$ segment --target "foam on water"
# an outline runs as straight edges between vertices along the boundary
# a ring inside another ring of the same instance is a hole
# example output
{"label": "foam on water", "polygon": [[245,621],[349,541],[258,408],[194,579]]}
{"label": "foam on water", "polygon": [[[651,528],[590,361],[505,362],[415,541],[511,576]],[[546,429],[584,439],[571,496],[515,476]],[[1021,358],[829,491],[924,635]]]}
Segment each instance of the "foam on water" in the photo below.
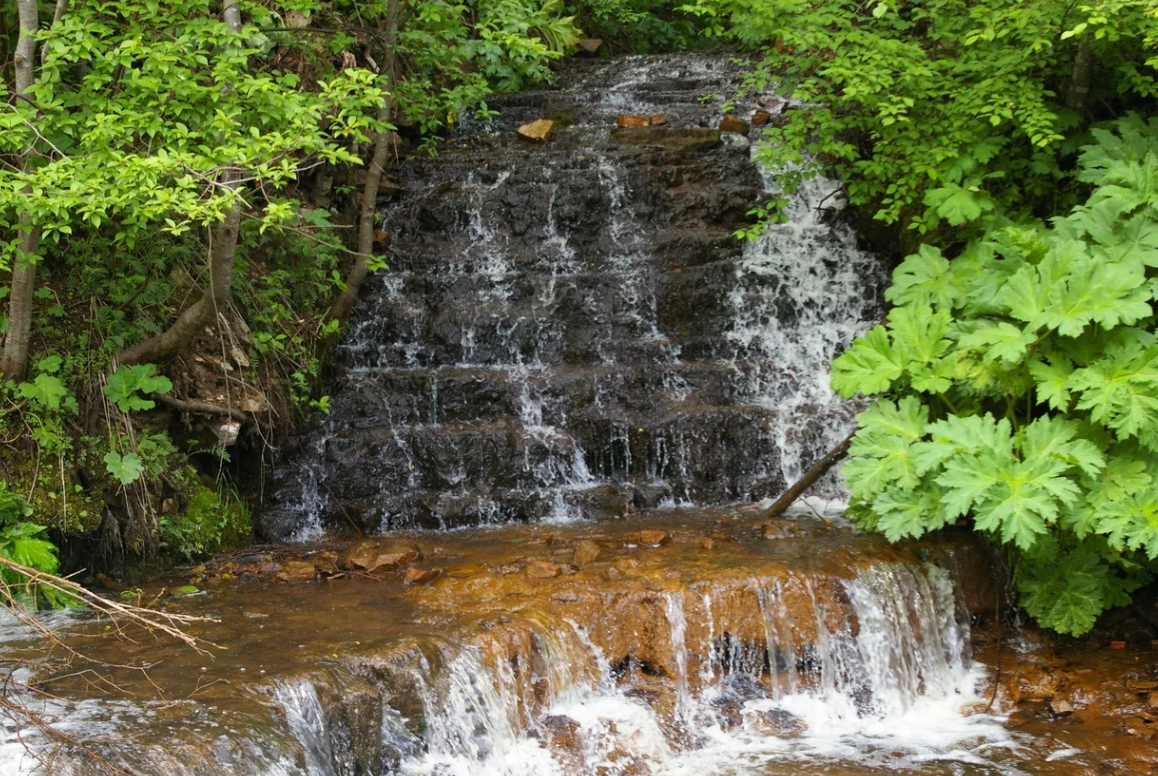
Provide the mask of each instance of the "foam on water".
{"label": "foam on water", "polygon": [[[841,440],[854,428],[853,418],[860,405],[840,399],[830,387],[830,364],[854,338],[878,322],[881,311],[874,291],[888,280],[880,259],[858,248],[853,230],[825,223],[824,212],[841,210],[844,206],[840,181],[812,177],[788,198],[785,223],[770,226],[758,240],[747,244],[731,298],[736,323],[729,337],[736,344],[740,387],[756,402],[782,411],[778,432],[784,478],[789,483],[796,481],[809,464]],[[763,171],[765,191],[773,195],[780,193],[777,171]],[[832,478],[824,495],[844,498],[843,486]]]}
{"label": "foam on water", "polygon": [[[537,647],[545,662],[536,676],[519,675],[506,659],[488,660],[478,647],[462,647],[442,670],[435,673],[423,658],[412,669],[425,709],[424,733],[416,737],[393,724],[392,740],[407,739],[399,772],[413,776],[574,776],[584,774],[644,773],[653,776],[755,776],[781,772],[792,763],[823,769],[825,763],[856,763],[865,770],[919,769],[931,762],[993,765],[992,756],[1014,746],[996,714],[963,715],[962,708],[980,701],[976,690],[985,672],[968,661],[968,622],[960,615],[952,576],[940,567],[871,566],[843,586],[856,620],[834,629],[822,605],[817,605],[819,677],[784,679],[784,692],[745,700],[740,725],[727,725],[717,701],[740,671],[760,675],[758,661],[703,660],[694,690],[688,670],[690,654],[701,645],[689,644],[684,593],[665,593],[661,598],[676,659],[674,718],[666,720],[627,686],[617,684],[607,659],[578,625],[552,631],[546,623]],[[297,686],[278,694],[309,757],[312,776],[332,776],[323,712],[311,687]],[[785,648],[792,625],[782,605],[780,586],[756,588],[768,642],[769,665],[789,661],[794,675],[797,657]],[[551,719],[566,719],[580,751],[558,752],[548,748],[543,726]],[[545,682],[548,696],[538,716],[522,702],[531,684]],[[768,731],[767,719],[791,720],[789,728],[779,734]],[[710,594],[696,601],[711,613]],[[717,634],[710,624],[707,637],[713,643]]]}

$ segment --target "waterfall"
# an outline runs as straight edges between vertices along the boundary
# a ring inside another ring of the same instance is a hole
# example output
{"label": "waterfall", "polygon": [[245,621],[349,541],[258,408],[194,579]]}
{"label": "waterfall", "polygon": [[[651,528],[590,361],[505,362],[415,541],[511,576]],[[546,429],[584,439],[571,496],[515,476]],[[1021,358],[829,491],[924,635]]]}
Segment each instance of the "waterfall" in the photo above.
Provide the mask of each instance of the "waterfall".
{"label": "waterfall", "polygon": [[[807,758],[854,758],[863,762],[916,763],[930,756],[969,760],[978,742],[1005,740],[999,718],[983,715],[962,717],[958,709],[977,698],[974,689],[981,675],[968,659],[968,623],[960,617],[952,576],[940,567],[876,564],[839,583],[844,595],[833,598],[805,581],[810,608],[796,628],[782,602],[780,581],[760,580],[747,617],[763,620],[771,682],[761,681],[761,670],[741,671],[737,662],[691,674],[690,615],[682,592],[664,593],[654,602],[669,629],[672,664],[668,683],[674,699],[669,718],[635,694],[633,686],[616,682],[607,659],[586,629],[571,622],[556,627],[544,620],[529,641],[538,658],[520,652],[517,660],[495,646],[502,640],[459,648],[437,672],[422,660],[407,670],[423,701],[422,734],[408,735],[407,754],[399,758],[398,773],[414,776],[566,776],[641,773],[663,776],[698,773],[761,774],[772,764]],[[311,687],[298,685],[276,694],[308,754],[309,776],[330,776],[337,771],[328,757],[327,723]],[[701,651],[709,654],[718,629],[737,627],[737,622],[718,624],[707,593],[692,611],[708,642]],[[814,642],[801,654],[796,645],[801,633],[814,630]],[[776,681],[777,664],[792,681]],[[547,690],[536,694],[532,688],[542,680]]]}
{"label": "waterfall", "polygon": [[[398,169],[404,196],[383,211],[384,229],[393,235],[389,270],[369,280],[338,353],[328,420],[284,452],[258,517],[267,535],[302,540],[353,520],[369,532],[399,528],[444,528],[505,521],[573,521],[662,506],[716,504],[773,497],[844,434],[857,407],[834,396],[828,386],[828,364],[853,337],[880,318],[884,262],[858,248],[850,229],[829,224],[821,212],[840,206],[836,183],[813,179],[791,196],[787,223],[773,226],[757,242],[743,243],[732,235],[752,222],[748,211],[777,190],[777,174],[756,167],[747,138],[715,132],[721,109],[702,95],[731,93],[741,73],[727,56],[634,57],[562,70],[556,83],[539,94],[496,99],[501,115],[489,122],[466,121],[438,157],[407,160]],[[568,122],[546,144],[532,147],[515,141],[514,128],[547,110]],[[665,114],[667,124],[642,130],[613,130],[621,111]],[[822,494],[838,499],[844,491],[834,478],[819,485]]]}

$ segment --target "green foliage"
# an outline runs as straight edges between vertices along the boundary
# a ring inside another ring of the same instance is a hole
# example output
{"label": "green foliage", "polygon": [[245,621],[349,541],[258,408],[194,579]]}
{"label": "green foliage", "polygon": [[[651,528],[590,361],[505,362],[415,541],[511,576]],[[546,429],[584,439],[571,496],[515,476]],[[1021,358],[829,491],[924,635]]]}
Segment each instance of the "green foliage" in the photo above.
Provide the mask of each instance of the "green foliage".
{"label": "green foliage", "polygon": [[227,546],[236,546],[250,539],[252,532],[252,525],[248,507],[232,492],[199,485],[194,487],[183,512],[178,515],[161,516],[160,522],[162,538],[168,543],[170,552],[183,558],[190,559],[215,551]]}
{"label": "green foliage", "polygon": [[666,0],[585,0],[568,2],[568,13],[572,13],[586,36],[606,40],[617,52],[626,51],[641,53],[660,51],[679,51],[702,46],[704,41],[698,35],[698,28],[693,17],[676,9],[681,3]]}
{"label": "green foliage", "polygon": [[[57,547],[46,538],[44,527],[30,521],[33,509],[24,497],[9,490],[6,482],[0,480],[0,557],[25,567],[49,574],[55,574],[58,570]],[[0,601],[14,601],[22,605],[35,607],[42,604],[55,608],[76,605],[74,599],[51,588],[36,584],[26,575],[8,567],[0,567],[0,584],[4,585],[0,593]]]}
{"label": "green foliage", "polygon": [[1158,560],[1158,488],[1150,473],[1158,467],[1158,341],[1153,304],[1158,288],[1149,236],[1158,226],[1158,138],[1158,123],[1131,116],[1093,134],[1098,142],[1081,149],[1079,177],[1096,186],[1086,202],[1050,225],[1030,224],[995,229],[972,241],[953,262],[928,245],[898,266],[888,297],[894,304],[887,321],[856,341],[833,365],[833,387],[844,396],[890,392],[862,414],[845,469],[858,521],[894,539],[919,536],[963,518],[1018,557],[1016,580],[1027,611],[1046,627],[1077,636],[1090,629],[1101,610],[1128,602],[1128,593],[1146,581]]}
{"label": "green foliage", "polygon": [[105,396],[123,412],[154,409],[155,401],[144,398],[144,395],[155,393],[166,393],[172,389],[172,383],[167,377],[156,375],[156,366],[151,364],[121,366],[109,377],[103,390]]}
{"label": "green foliage", "polygon": [[[765,58],[753,69],[747,87],[784,89],[803,103],[786,124],[768,129],[758,153],[770,168],[786,170],[781,182],[787,192],[805,178],[833,168],[847,183],[849,201],[882,223],[915,229],[914,236],[1025,219],[1043,205],[1051,212],[1065,212],[1082,198],[1068,172],[1080,140],[1081,102],[1112,117],[1146,105],[1158,92],[1151,53],[1158,28],[1155,0],[1098,0],[1076,7],[1065,0],[1028,3],[1000,0],[961,3],[954,0],[886,0],[866,4],[849,0],[694,0],[683,7],[698,16],[709,33],[761,51]],[[1071,90],[1079,52],[1089,53],[1089,94]]]}

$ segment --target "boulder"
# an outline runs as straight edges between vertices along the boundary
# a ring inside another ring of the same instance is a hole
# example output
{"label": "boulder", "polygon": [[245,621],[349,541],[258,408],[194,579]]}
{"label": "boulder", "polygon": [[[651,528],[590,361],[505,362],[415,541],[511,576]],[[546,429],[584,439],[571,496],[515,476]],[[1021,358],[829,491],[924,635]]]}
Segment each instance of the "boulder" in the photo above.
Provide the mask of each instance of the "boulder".
{"label": "boulder", "polygon": [[519,137],[528,141],[540,143],[546,142],[550,137],[555,125],[554,121],[547,119],[539,119],[520,126],[516,131]]}
{"label": "boulder", "polygon": [[438,578],[442,573],[441,569],[431,568],[422,568],[411,566],[406,571],[404,577],[404,584],[409,585],[423,585],[432,582]]}
{"label": "boulder", "polygon": [[576,54],[591,56],[597,54],[603,45],[603,39],[583,39],[575,42],[577,50]]}
{"label": "boulder", "polygon": [[315,570],[319,573],[330,575],[338,573],[338,557],[335,553],[328,551],[320,551],[313,559],[313,565]]}
{"label": "boulder", "polygon": [[282,563],[281,569],[276,576],[279,580],[290,582],[299,582],[312,581],[315,579],[317,571],[313,563],[309,561],[299,560],[289,560]]}
{"label": "boulder", "polygon": [[638,533],[640,544],[654,547],[666,544],[670,541],[670,536],[667,532],[656,530],[643,530]]}
{"label": "boulder", "polygon": [[742,135],[748,135],[750,131],[750,124],[737,116],[733,114],[727,114],[721,121],[719,127],[721,133],[732,133]]}
{"label": "boulder", "polygon": [[666,115],[662,114],[653,114],[649,117],[650,125],[653,126],[661,126],[667,124],[667,119]]}
{"label": "boulder", "polygon": [[769,124],[771,121],[771,114],[765,110],[758,110],[753,113],[751,121],[752,126],[763,126]]}

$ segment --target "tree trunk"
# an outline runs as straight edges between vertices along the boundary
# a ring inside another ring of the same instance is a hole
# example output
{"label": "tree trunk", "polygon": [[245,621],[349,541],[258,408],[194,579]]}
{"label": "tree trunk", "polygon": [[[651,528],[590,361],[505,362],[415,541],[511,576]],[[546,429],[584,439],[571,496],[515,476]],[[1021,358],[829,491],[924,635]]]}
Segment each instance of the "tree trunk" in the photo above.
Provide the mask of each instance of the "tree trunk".
{"label": "tree trunk", "polygon": [[[20,214],[21,241],[13,268],[9,306],[9,327],[0,361],[0,373],[12,379],[22,379],[27,372],[38,253],[41,229],[25,214]],[[39,26],[37,0],[17,0],[19,31],[14,57],[15,79],[15,94],[18,98],[26,93],[33,83],[36,48],[35,35]]]}
{"label": "tree trunk", "polygon": [[[239,202],[228,213],[224,222],[210,230],[211,244],[207,269],[209,276],[206,290],[200,299],[185,309],[167,330],[126,349],[116,359],[117,363],[129,365],[144,362],[157,363],[177,354],[186,348],[200,329],[216,319],[220,311],[228,306],[231,296],[232,279],[242,210]],[[238,173],[230,173],[225,185],[234,189]]]}
{"label": "tree trunk", "polygon": [[[387,129],[376,134],[373,153],[369,164],[361,199],[358,225],[357,254],[355,261],[345,280],[345,287],[328,311],[328,319],[339,321],[339,331],[346,325],[358,296],[360,288],[369,274],[369,266],[372,258],[377,196],[384,171],[389,161],[390,148],[394,133]],[[376,118],[383,123],[389,123],[393,115],[394,99],[393,92],[396,82],[396,39],[398,24],[400,0],[390,0],[387,12],[385,37],[386,43],[385,64],[388,92]]]}
{"label": "tree trunk", "polygon": [[795,483],[777,499],[765,513],[765,517],[774,517],[783,513],[821,476],[846,455],[853,437],[856,432],[854,431],[818,461]]}
{"label": "tree trunk", "polygon": [[1093,51],[1088,45],[1081,45],[1078,50],[1073,67],[1071,85],[1067,98],[1067,107],[1084,117],[1087,110],[1092,77],[1093,61]]}
{"label": "tree trunk", "polygon": [[[210,247],[207,270],[209,276],[206,289],[200,299],[185,309],[165,331],[126,349],[114,359],[118,363],[128,365],[145,362],[157,363],[183,351],[203,327],[216,320],[220,312],[228,307],[231,297],[232,281],[243,204],[238,197],[222,223],[209,229]],[[231,0],[226,0],[223,9],[224,19],[231,32],[240,33],[242,29],[239,7]],[[242,173],[231,169],[222,175],[222,185],[232,191],[237,191]]]}

